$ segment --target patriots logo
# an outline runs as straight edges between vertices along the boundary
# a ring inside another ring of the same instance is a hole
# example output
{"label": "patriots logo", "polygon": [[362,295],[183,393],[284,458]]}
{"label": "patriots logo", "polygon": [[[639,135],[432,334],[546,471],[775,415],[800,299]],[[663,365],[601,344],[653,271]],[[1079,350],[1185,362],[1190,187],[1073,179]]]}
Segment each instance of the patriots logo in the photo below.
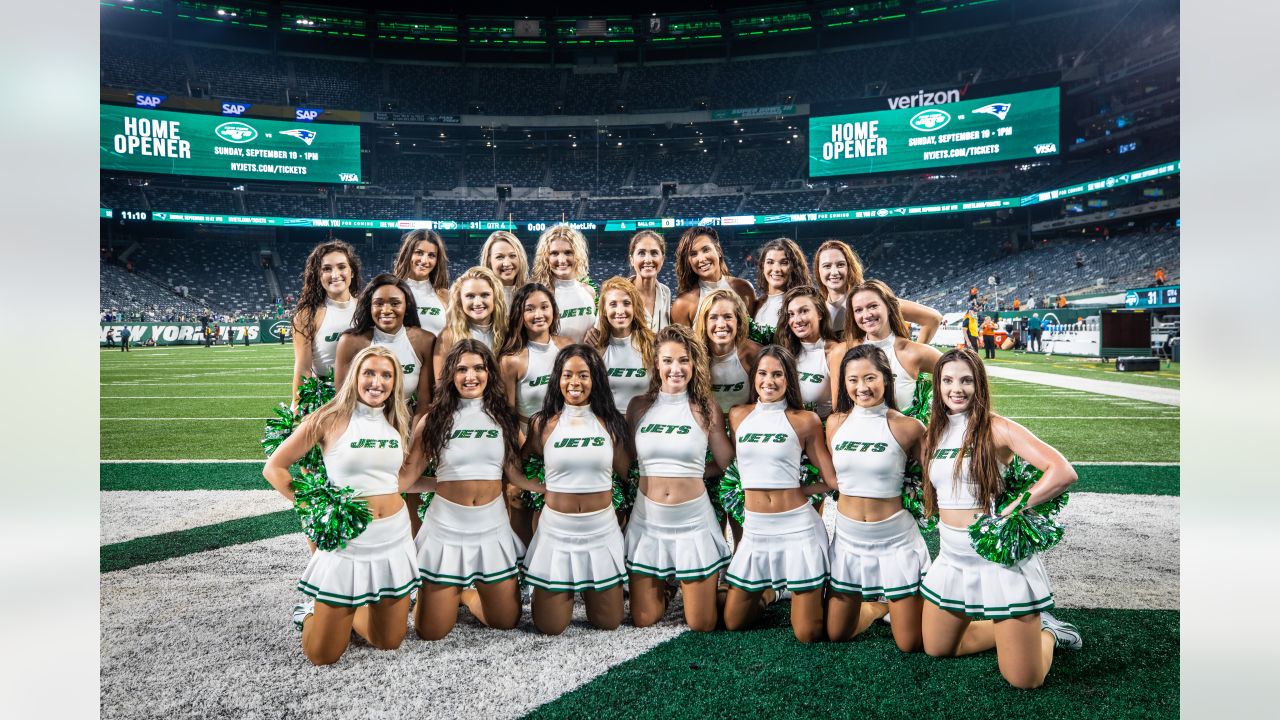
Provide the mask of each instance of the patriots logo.
{"label": "patriots logo", "polygon": [[1011,103],[1006,103],[996,102],[974,110],[971,112],[991,114],[1003,122],[1011,107]]}
{"label": "patriots logo", "polygon": [[280,134],[294,137],[303,141],[308,147],[316,136],[316,131],[305,129],[291,129],[289,130],[281,131]]}

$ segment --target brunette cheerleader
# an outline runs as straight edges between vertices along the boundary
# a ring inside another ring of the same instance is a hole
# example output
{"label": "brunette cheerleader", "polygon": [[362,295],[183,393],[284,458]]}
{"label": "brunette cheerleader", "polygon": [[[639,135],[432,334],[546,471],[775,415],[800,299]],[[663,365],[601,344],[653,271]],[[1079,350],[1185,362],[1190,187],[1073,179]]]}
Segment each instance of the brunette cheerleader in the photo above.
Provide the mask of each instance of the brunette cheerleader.
{"label": "brunette cheerleader", "polygon": [[786,316],[783,297],[792,288],[812,286],[812,280],[803,252],[795,242],[788,238],[777,238],[764,244],[757,253],[756,284],[761,290],[761,295],[756,299],[757,303],[754,319],[756,325],[765,335],[771,336],[786,323]]}
{"label": "brunette cheerleader", "polygon": [[421,327],[425,330],[439,336],[445,325],[445,303],[448,297],[449,285],[448,259],[444,244],[439,234],[432,230],[418,229],[404,234],[398,254],[393,267],[393,273],[406,282],[414,296]]}
{"label": "brunette cheerleader", "polygon": [[360,292],[362,286],[360,262],[353,247],[346,242],[331,240],[314,247],[304,265],[302,289],[292,319],[292,340],[294,352],[294,365],[291,386],[291,397],[296,404],[303,377],[327,378],[334,370],[337,345],[341,334],[351,326],[356,304],[353,295]]}
{"label": "brunette cheerleader", "polygon": [[714,228],[706,226],[698,226],[689,229],[682,234],[675,253],[675,267],[678,297],[672,304],[672,323],[690,326],[703,299],[712,291],[721,288],[731,290],[739,295],[746,306],[749,315],[754,311],[755,293],[750,282],[731,276],[720,245],[718,234]]}

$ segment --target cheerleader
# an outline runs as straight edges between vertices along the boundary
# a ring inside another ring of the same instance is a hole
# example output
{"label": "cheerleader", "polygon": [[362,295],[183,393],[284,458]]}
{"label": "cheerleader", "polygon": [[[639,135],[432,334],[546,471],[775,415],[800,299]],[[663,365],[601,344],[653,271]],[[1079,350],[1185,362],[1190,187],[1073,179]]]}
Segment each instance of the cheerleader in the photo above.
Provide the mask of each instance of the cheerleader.
{"label": "cheerleader", "polygon": [[865,343],[849,350],[838,364],[836,412],[828,419],[826,433],[839,490],[835,521],[835,534],[830,547],[830,590],[827,600],[827,632],[829,640],[842,643],[866,629],[873,621],[891,610],[893,635],[898,648],[904,652],[922,651],[920,580],[930,564],[930,553],[912,515],[902,505],[904,475],[909,458],[914,457],[925,431],[922,423],[893,409],[895,392],[888,358],[880,348]]}
{"label": "cheerleader", "polygon": [[389,347],[369,346],[355,355],[333,400],[309,415],[268,460],[262,472],[267,481],[291,503],[295,500],[289,468],[316,444],[321,446],[330,485],[354,489],[356,497],[366,502],[374,520],[343,548],[313,552],[297,588],[312,599],[294,608],[294,622],[302,632],[302,651],[315,666],[335,663],[347,649],[352,629],[377,649],[398,649],[406,632],[411,592],[420,585],[407,510],[398,493],[407,488],[398,482],[408,438],[409,418],[400,388],[403,378],[398,359]]}
{"label": "cheerleader", "polygon": [[601,289],[597,325],[592,335],[594,348],[601,354],[608,373],[609,388],[616,408],[627,408],[632,398],[645,393],[650,389],[649,369],[653,366],[654,334],[645,316],[642,301],[637,289],[629,280],[615,276],[604,283]]}
{"label": "cheerleader", "polygon": [[813,284],[803,252],[795,242],[788,238],[777,238],[764,244],[759,250],[756,271],[756,283],[764,292],[756,298],[757,308],[754,318],[755,324],[770,336],[785,323],[783,296],[788,291],[797,287],[808,287]]}
{"label": "cheerleader", "polygon": [[894,390],[894,407],[900,411],[908,409],[912,404],[916,382],[919,374],[932,368],[942,355],[935,347],[910,340],[909,330],[902,312],[901,302],[887,285],[878,280],[868,280],[854,287],[848,299],[849,313],[846,318],[845,342],[833,347],[829,360],[844,353],[845,348],[866,344],[880,348],[888,358]]}
{"label": "cheerleader", "polygon": [[786,320],[778,329],[777,344],[785,348],[795,357],[799,376],[799,392],[805,407],[814,411],[824,421],[831,411],[834,392],[826,350],[835,344],[830,325],[826,306],[814,287],[806,285],[793,288],[784,295],[782,306],[782,317]]}
{"label": "cheerleader", "polygon": [[[820,419],[801,405],[795,361],[790,352],[773,344],[762,349],[752,369],[748,403],[731,408],[728,418],[735,437],[737,462],[746,496],[743,533],[725,577],[730,586],[724,609],[725,628],[738,631],[755,624],[770,599],[765,596],[786,588],[792,592],[791,619],[795,638],[804,643],[819,641],[824,633],[823,589],[828,579],[828,541],[825,526],[805,495],[835,489],[834,474]],[[819,470],[822,482],[802,489],[800,485],[801,454],[806,453]]]}
{"label": "cheerleader", "polygon": [[[667,610],[667,581],[678,581],[682,592],[686,622],[693,631],[711,632],[718,622],[716,575],[728,564],[731,556],[702,480],[708,470],[715,474],[730,464],[734,449],[723,431],[723,415],[712,397],[706,352],[687,327],[672,324],[658,333],[649,392],[632,400],[626,416],[633,435],[640,471],[639,492],[625,535],[626,564],[629,575],[631,616],[636,627],[646,627],[659,621]],[[705,457],[710,446],[715,463],[709,468]]]}
{"label": "cheerleader", "polygon": [[575,342],[582,342],[588,330],[595,324],[596,304],[596,294],[590,285],[583,281],[588,278],[588,260],[586,240],[582,233],[566,224],[557,224],[542,233],[537,244],[531,277],[536,282],[553,288],[557,304],[560,309],[561,332]]}
{"label": "cheerleader", "polygon": [[[497,629],[513,629],[519,619],[518,555],[523,551],[510,527],[503,500],[503,477],[515,473],[519,448],[516,416],[507,405],[493,354],[477,340],[462,339],[445,356],[441,381],[426,416],[415,428],[410,456],[400,473],[400,485],[408,487],[421,476],[429,463],[435,463],[435,493],[415,539],[422,584],[414,611],[414,626],[420,638],[439,641],[456,625],[458,606],[464,602],[481,624]],[[476,592],[463,593],[472,584]]]}
{"label": "cheerleader", "polygon": [[706,226],[698,226],[689,229],[682,234],[675,253],[675,266],[678,296],[672,306],[671,323],[692,326],[694,317],[703,299],[713,290],[722,288],[731,290],[739,295],[747,307],[748,315],[754,310],[755,294],[751,284],[744,280],[731,276],[719,242],[718,234],[714,228]]}
{"label": "cheerleader", "polygon": [[[820,293],[828,305],[828,312],[832,320],[832,331],[839,337],[846,325],[847,301],[852,288],[863,283],[865,279],[862,263],[856,253],[845,242],[830,240],[820,245],[814,257],[814,268],[813,275],[817,280]],[[906,300],[900,300],[902,311],[906,320],[919,326],[918,342],[928,343],[942,323],[942,315],[934,309]]]}
{"label": "cheerleader", "polygon": [[545,463],[545,488],[521,476],[512,480],[530,491],[545,491],[546,502],[522,565],[526,580],[533,587],[532,612],[535,626],[544,633],[557,636],[571,621],[574,592],[582,592],[588,621],[597,628],[615,630],[623,618],[623,583],[626,571],[623,554],[623,539],[612,506],[611,470],[624,478],[631,462],[630,438],[624,417],[615,408],[607,386],[605,369],[596,351],[577,343],[564,349],[557,357],[542,410],[533,417],[522,455],[541,454]]}
{"label": "cheerleader", "polygon": [[528,282],[528,259],[523,245],[513,233],[501,229],[490,234],[481,249],[479,265],[490,270],[500,279],[505,301],[510,305],[514,291]]}
{"label": "cheerleader", "polygon": [[[694,334],[706,347],[709,357],[709,371],[713,395],[727,421],[728,412],[733,406],[745,403],[749,394],[747,369],[753,365],[761,349],[760,345],[748,339],[749,318],[746,307],[740,296],[731,290],[718,289],[708,294],[699,307],[694,324]],[[741,539],[742,527],[733,516],[725,516],[736,545]],[[721,509],[719,497],[719,481],[709,484],[713,505]]]}
{"label": "cheerleader", "polygon": [[362,286],[360,261],[353,247],[345,242],[333,239],[315,247],[307,258],[303,274],[303,286],[292,318],[294,359],[291,393],[294,404],[298,399],[298,391],[304,377],[311,376],[324,378],[334,371],[337,344],[341,333],[349,328],[355,312],[353,293],[358,293]]}
{"label": "cheerleader", "polygon": [[923,608],[922,627],[925,653],[937,657],[965,655],[995,648],[1001,675],[1014,687],[1029,689],[1041,686],[1052,664],[1054,648],[1080,649],[1082,638],[1074,625],[1057,620],[1047,612],[1054,605],[1048,577],[1037,554],[1008,567],[980,557],[971,546],[968,529],[977,517],[992,511],[1004,490],[1002,471],[1016,453],[1044,474],[1031,488],[1027,508],[1061,495],[1078,478],[1067,459],[1018,423],[993,413],[985,366],[973,351],[963,347],[945,352],[934,367],[935,387],[928,429],[921,449],[926,513],[939,512],[940,552],[923,581],[920,592],[928,602]]}
{"label": "cheerleader", "polygon": [[340,390],[353,356],[370,345],[389,347],[399,360],[405,381],[399,385],[406,406],[412,406],[414,423],[426,412],[435,377],[432,364],[437,344],[435,336],[421,329],[413,295],[404,281],[389,273],[384,273],[374,277],[358,298],[353,325],[344,332],[338,343],[335,366],[336,387]]}
{"label": "cheerleader", "polygon": [[[529,419],[541,409],[549,386],[556,357],[561,349],[571,344],[569,339],[559,334],[559,314],[552,291],[539,283],[528,283],[516,290],[511,307],[507,327],[511,328],[502,350],[499,366],[508,405],[517,415],[521,435],[527,432]],[[534,511],[525,506],[521,497],[522,488],[509,484],[506,489],[511,524],[523,544],[527,545],[532,540]]]}
{"label": "cheerleader", "polygon": [[462,339],[475,339],[494,352],[501,348],[505,340],[506,303],[501,283],[492,271],[477,266],[469,269],[455,280],[450,290],[445,326],[437,346],[437,367],[441,366],[445,355],[454,343]]}
{"label": "cheerleader", "polygon": [[403,235],[400,249],[393,267],[393,273],[408,285],[414,296],[421,327],[437,336],[443,331],[445,320],[445,303],[448,297],[449,285],[448,259],[444,244],[439,234],[432,230],[416,229]]}
{"label": "cheerleader", "polygon": [[628,254],[629,262],[634,274],[630,279],[635,285],[642,299],[642,303],[650,327],[655,333],[671,323],[672,294],[670,287],[657,280],[664,262],[666,247],[665,240],[662,235],[652,230],[642,230],[631,237]]}

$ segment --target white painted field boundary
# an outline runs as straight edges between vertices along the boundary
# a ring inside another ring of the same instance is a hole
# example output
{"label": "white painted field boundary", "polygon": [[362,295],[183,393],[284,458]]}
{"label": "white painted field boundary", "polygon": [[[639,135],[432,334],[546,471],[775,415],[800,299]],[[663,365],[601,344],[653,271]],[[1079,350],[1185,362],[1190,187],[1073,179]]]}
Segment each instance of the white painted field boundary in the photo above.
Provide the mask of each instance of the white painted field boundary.
{"label": "white painted field boundary", "polygon": [[264,422],[271,418],[257,417],[100,417],[100,421],[104,422],[111,421],[252,421]]}
{"label": "white painted field boundary", "polygon": [[1180,406],[1180,393],[1179,389],[1150,387],[1121,382],[1078,377],[988,365],[985,370],[993,377],[1089,392],[1152,402],[1168,405]]}
{"label": "white painted field boundary", "polygon": [[231,395],[211,394],[196,396],[187,395],[175,396],[137,396],[133,395],[127,396],[100,396],[101,400],[132,399],[185,399],[217,400],[226,399],[279,399],[279,395]]}
{"label": "white painted field boundary", "polygon": [[108,460],[100,460],[100,464],[214,464],[229,463],[262,464],[266,459],[110,459]]}
{"label": "white painted field boundary", "polygon": [[1176,415],[1148,416],[1135,416],[1125,415],[1123,416],[1004,416],[1014,420],[1132,420],[1139,421],[1160,420],[1179,421],[1180,417]]}
{"label": "white painted field boundary", "polygon": [[1126,461],[1073,461],[1071,464],[1075,466],[1089,466],[1106,465],[1129,466],[1159,466],[1163,467],[1174,466],[1180,466],[1180,462],[1148,462]]}

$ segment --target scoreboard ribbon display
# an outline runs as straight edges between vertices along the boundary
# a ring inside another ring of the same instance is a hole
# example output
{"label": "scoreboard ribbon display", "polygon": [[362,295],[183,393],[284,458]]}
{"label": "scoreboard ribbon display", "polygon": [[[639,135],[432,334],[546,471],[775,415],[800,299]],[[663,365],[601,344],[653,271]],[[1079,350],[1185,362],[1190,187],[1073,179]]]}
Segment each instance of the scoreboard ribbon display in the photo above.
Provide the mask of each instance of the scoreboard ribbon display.
{"label": "scoreboard ribbon display", "polygon": [[316,183],[360,183],[360,131],[358,126],[217,116],[100,104],[100,168],[106,170],[191,175],[250,180],[297,181]]}
{"label": "scoreboard ribbon display", "polygon": [[937,105],[809,118],[809,173],[811,177],[913,170],[1054,155],[1059,153],[1059,88],[1055,87]]}

